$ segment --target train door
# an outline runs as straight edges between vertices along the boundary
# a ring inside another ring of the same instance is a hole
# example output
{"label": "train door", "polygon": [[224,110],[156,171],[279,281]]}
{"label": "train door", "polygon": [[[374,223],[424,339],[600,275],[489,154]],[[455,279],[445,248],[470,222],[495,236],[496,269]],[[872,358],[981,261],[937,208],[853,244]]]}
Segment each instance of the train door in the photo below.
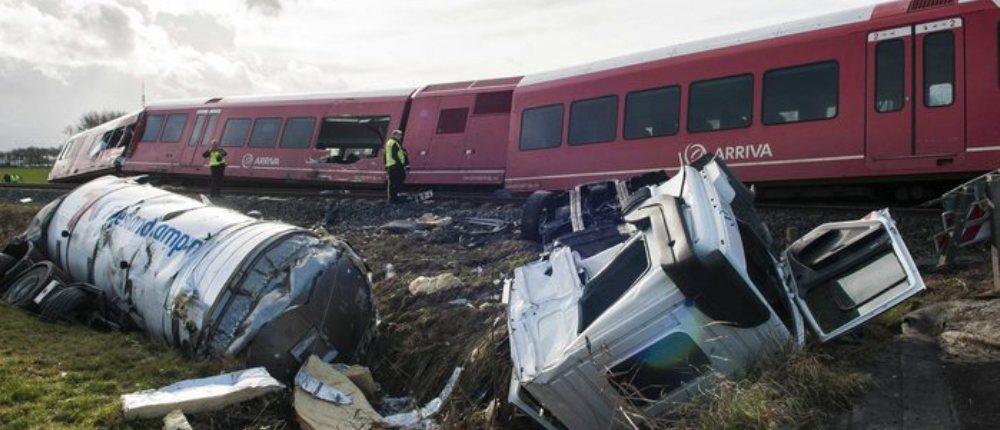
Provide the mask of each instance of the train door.
{"label": "train door", "polygon": [[197,167],[203,166],[204,162],[201,157],[202,153],[208,149],[221,112],[218,108],[209,110],[199,110],[196,112],[195,123],[187,144],[184,148],[183,154],[179,161],[182,165]]}
{"label": "train door", "polygon": [[471,154],[472,149],[466,145],[466,130],[470,111],[468,106],[464,103],[454,107],[446,107],[446,103],[442,103],[439,110],[435,129],[430,140],[430,151],[429,155],[430,165],[434,168],[455,170],[463,168],[467,157]]}
{"label": "train door", "polygon": [[896,160],[937,158],[939,164],[949,161],[964,149],[965,142],[964,65],[964,37],[961,17],[901,27],[870,33],[867,39],[867,90],[866,147],[868,158],[877,164]]}

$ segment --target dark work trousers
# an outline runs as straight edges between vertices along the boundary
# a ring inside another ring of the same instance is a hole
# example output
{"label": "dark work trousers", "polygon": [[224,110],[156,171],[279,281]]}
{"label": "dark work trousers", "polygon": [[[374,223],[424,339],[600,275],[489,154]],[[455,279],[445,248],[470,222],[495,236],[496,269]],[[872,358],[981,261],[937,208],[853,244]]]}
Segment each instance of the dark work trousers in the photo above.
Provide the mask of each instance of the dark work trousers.
{"label": "dark work trousers", "polygon": [[399,191],[405,180],[406,175],[405,168],[399,163],[387,168],[387,198],[390,203],[398,203],[401,201],[398,195]]}
{"label": "dark work trousers", "polygon": [[225,165],[219,165],[215,166],[211,166],[211,175],[210,196],[221,196],[220,188],[221,188],[224,178]]}

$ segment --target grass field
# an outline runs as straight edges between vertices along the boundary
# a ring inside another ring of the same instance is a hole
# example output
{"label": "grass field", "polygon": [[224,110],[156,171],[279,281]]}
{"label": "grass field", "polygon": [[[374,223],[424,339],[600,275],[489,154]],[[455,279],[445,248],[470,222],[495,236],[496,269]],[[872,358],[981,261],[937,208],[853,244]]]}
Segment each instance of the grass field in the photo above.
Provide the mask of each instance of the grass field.
{"label": "grass field", "polygon": [[46,183],[50,167],[0,167],[0,176],[7,174],[16,174],[21,176],[21,183]]}
{"label": "grass field", "polygon": [[0,334],[3,340],[0,344],[0,427],[7,429],[67,428],[146,428],[159,426],[161,422],[123,422],[119,399],[121,394],[168,385],[182,379],[213,374],[216,370],[211,364],[184,359],[180,354],[137,333],[101,333],[87,327],[44,322],[38,318],[0,304]]}

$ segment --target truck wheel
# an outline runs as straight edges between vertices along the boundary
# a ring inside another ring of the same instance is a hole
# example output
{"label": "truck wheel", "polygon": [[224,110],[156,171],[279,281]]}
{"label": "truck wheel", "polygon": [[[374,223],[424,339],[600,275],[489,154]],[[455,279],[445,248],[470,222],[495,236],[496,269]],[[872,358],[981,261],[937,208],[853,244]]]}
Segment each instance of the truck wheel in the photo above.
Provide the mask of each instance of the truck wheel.
{"label": "truck wheel", "polygon": [[2,295],[17,278],[21,274],[37,262],[42,261],[42,257],[32,242],[24,242],[17,244],[8,244],[3,250],[2,254],[15,260],[5,268],[0,265],[4,270],[0,272],[0,295]]}
{"label": "truck wheel", "polygon": [[0,252],[0,282],[2,282],[3,278],[5,272],[12,267],[16,262],[17,264],[17,259],[9,255]]}
{"label": "truck wheel", "polygon": [[8,285],[9,287],[4,296],[4,301],[19,308],[30,311],[35,311],[38,307],[34,300],[53,280],[61,284],[64,282],[61,274],[55,266],[49,262],[41,262],[33,265],[22,273]]}
{"label": "truck wheel", "polygon": [[521,224],[521,236],[524,240],[535,241],[537,242],[542,240],[540,228],[552,218],[552,204],[555,197],[554,193],[547,191],[536,191],[529,196],[523,206]]}
{"label": "truck wheel", "polygon": [[69,322],[81,320],[79,317],[82,311],[86,309],[92,298],[92,294],[85,290],[79,286],[71,284],[63,287],[59,287],[54,291],[44,298],[39,306],[39,312],[42,318],[52,321],[64,321]]}

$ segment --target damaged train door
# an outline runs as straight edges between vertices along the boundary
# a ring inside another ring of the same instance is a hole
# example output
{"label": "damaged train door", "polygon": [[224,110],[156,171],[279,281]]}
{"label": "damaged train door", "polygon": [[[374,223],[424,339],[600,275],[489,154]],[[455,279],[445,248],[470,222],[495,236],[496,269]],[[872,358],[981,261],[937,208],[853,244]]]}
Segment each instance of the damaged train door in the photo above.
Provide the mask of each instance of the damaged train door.
{"label": "damaged train door", "polygon": [[792,274],[795,299],[804,316],[819,339],[824,342],[849,331],[925,289],[917,268],[887,210],[873,212],[861,220],[823,224],[810,232],[786,248],[785,260]]}

